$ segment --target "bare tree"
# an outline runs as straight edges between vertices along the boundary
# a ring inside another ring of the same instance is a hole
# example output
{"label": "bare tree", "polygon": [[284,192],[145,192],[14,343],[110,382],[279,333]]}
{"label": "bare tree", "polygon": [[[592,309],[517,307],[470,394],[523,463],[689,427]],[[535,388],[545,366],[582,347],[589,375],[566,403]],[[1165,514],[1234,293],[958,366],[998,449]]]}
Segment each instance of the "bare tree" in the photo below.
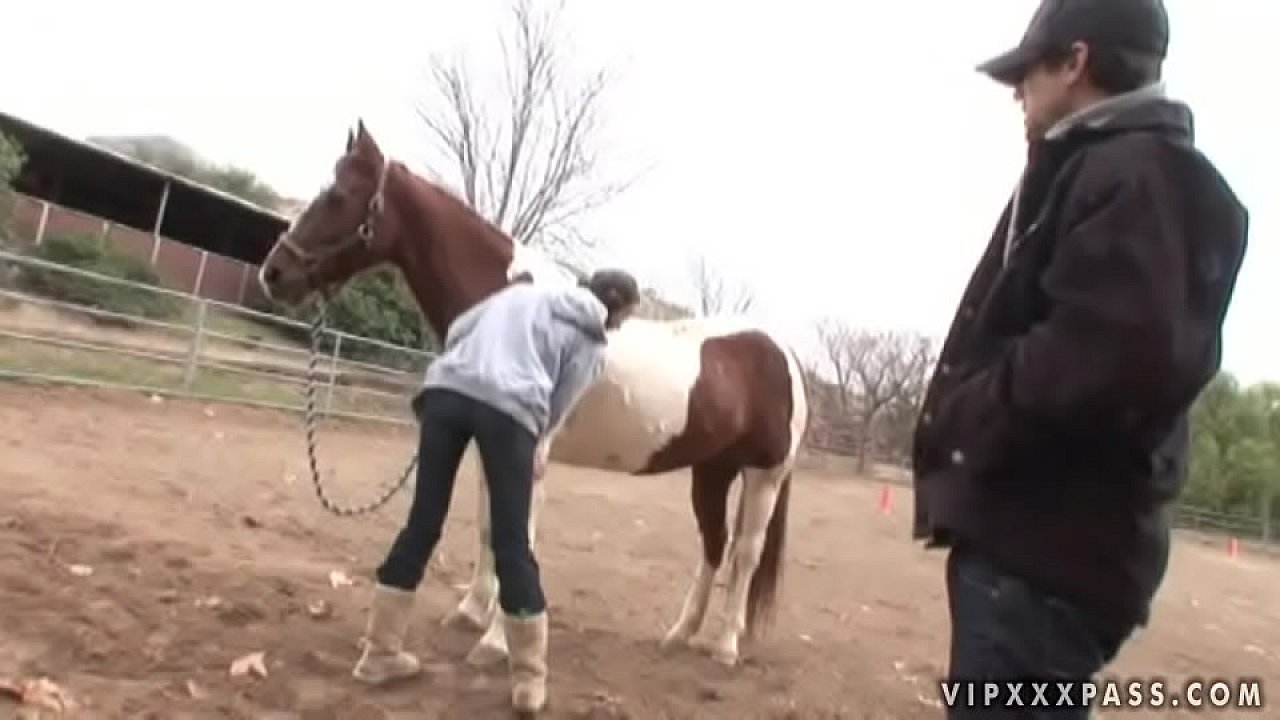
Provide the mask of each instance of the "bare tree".
{"label": "bare tree", "polygon": [[859,472],[865,471],[869,462],[877,428],[877,421],[886,408],[915,404],[917,408],[932,362],[933,354],[931,341],[919,335],[893,332],[876,332],[854,329],[840,321],[828,319],[820,322],[817,328],[818,338],[839,390],[838,403],[840,412],[858,420],[857,467]]}
{"label": "bare tree", "polygon": [[698,312],[704,316],[718,314],[736,314],[749,312],[754,305],[755,296],[746,284],[730,281],[725,275],[714,268],[704,255],[699,254],[693,256],[690,261],[691,278],[698,297]]}
{"label": "bare tree", "polygon": [[909,458],[916,422],[922,407],[931,372],[937,360],[937,348],[932,339],[920,335],[907,335],[904,340],[905,353],[900,368],[903,381],[900,393],[883,409],[883,415],[878,421],[880,433],[886,447],[898,462],[906,462]]}
{"label": "bare tree", "polygon": [[498,34],[503,66],[501,89],[491,87],[461,58],[435,59],[429,64],[430,95],[417,109],[435,146],[452,166],[452,173],[436,173],[441,179],[452,182],[467,203],[521,244],[538,245],[566,256],[594,248],[594,242],[578,231],[577,221],[626,190],[635,179],[613,182],[604,179],[600,152],[601,104],[610,77],[602,70],[576,81],[566,69],[560,25],[563,0],[514,0],[509,25]]}

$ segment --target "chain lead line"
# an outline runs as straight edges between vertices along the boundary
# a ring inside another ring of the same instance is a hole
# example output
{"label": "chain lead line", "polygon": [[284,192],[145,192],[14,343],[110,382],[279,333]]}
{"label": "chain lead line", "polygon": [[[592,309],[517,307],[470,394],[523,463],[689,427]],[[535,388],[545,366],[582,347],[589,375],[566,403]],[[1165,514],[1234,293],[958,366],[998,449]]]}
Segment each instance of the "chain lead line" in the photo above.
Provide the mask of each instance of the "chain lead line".
{"label": "chain lead line", "polygon": [[320,355],[320,345],[326,322],[326,309],[324,300],[317,300],[317,309],[310,328],[310,353],[308,362],[304,420],[308,459],[314,490],[319,501],[326,510],[336,516],[349,517],[366,514],[383,506],[406,485],[418,462],[417,453],[413,456],[397,482],[392,485],[368,504],[350,507],[340,506],[327,495],[320,477],[316,452],[315,432],[317,424],[315,407],[317,379],[317,366]]}

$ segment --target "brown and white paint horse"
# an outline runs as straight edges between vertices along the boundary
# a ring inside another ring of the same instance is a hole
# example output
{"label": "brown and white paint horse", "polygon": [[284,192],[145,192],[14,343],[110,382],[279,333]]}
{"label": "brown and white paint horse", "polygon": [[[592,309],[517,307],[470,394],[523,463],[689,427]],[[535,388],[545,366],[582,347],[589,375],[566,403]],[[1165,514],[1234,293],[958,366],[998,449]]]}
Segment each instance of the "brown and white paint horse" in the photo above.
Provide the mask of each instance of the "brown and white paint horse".
{"label": "brown and white paint horse", "polygon": [[[632,317],[610,335],[603,375],[543,447],[554,462],[639,476],[692,468],[692,506],[701,538],[703,552],[678,618],[663,640],[663,647],[687,644],[704,624],[715,579],[729,543],[726,513],[731,485],[740,473],[744,479],[732,543],[728,548],[729,573],[722,629],[709,648],[716,659],[731,666],[739,660],[739,638],[750,635],[773,605],[780,578],[792,471],[807,421],[807,400],[796,355],[779,339],[743,319],[721,317],[659,322]],[[453,318],[502,287],[517,273],[530,272],[536,282],[573,281],[537,253],[517,248],[511,239],[450,193],[386,157],[360,121],[335,166],[333,178],[283,233],[262,264],[259,277],[264,291],[280,302],[298,303],[314,291],[331,291],[374,264],[391,263],[400,269],[436,336],[443,338]],[[451,617],[489,628],[468,658],[477,665],[504,658],[507,646],[495,608],[497,584],[488,538],[489,518],[487,494],[481,482],[477,522],[480,550],[470,587]],[[541,486],[530,519],[530,538],[535,537]]]}

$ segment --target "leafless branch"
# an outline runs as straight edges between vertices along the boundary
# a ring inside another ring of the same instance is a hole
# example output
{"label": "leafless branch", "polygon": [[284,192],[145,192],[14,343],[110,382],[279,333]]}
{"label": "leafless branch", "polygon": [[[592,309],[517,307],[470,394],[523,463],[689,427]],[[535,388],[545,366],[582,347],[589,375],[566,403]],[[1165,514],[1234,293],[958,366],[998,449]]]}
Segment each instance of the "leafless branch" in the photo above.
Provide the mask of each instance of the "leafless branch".
{"label": "leafless branch", "polygon": [[876,422],[887,407],[906,408],[913,413],[918,410],[934,358],[933,343],[920,335],[891,332],[876,332],[853,329],[843,322],[827,319],[817,326],[818,338],[839,390],[840,412],[856,415],[860,421],[859,470],[865,469],[875,433]]}
{"label": "leafless branch", "polygon": [[745,284],[729,281],[724,274],[716,270],[703,255],[694,255],[690,261],[690,271],[693,284],[698,297],[698,310],[702,316],[721,314],[740,314],[749,312],[754,306],[755,296]]}
{"label": "leafless branch", "polygon": [[450,171],[435,174],[440,180],[455,183],[462,197],[475,209],[513,237],[516,242],[543,246],[557,253],[571,254],[592,248],[595,242],[577,230],[583,217],[628,190],[638,178],[612,180],[605,177],[600,135],[603,103],[611,78],[602,70],[582,80],[572,78],[566,68],[560,24],[564,0],[513,0],[509,25],[500,32],[498,40],[503,65],[496,88],[485,84],[476,68],[458,59],[431,61],[428,98],[418,110],[434,148],[442,154]]}

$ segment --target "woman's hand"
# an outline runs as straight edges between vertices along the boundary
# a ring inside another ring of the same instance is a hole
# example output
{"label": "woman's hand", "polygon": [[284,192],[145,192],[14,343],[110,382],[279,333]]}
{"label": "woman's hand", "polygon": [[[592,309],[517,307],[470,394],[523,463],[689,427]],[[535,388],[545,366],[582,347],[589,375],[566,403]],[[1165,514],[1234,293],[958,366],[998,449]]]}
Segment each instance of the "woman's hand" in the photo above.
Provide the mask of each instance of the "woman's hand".
{"label": "woman's hand", "polygon": [[550,443],[545,440],[538,443],[535,449],[533,464],[533,481],[540,480],[545,472],[548,461],[550,447]]}

